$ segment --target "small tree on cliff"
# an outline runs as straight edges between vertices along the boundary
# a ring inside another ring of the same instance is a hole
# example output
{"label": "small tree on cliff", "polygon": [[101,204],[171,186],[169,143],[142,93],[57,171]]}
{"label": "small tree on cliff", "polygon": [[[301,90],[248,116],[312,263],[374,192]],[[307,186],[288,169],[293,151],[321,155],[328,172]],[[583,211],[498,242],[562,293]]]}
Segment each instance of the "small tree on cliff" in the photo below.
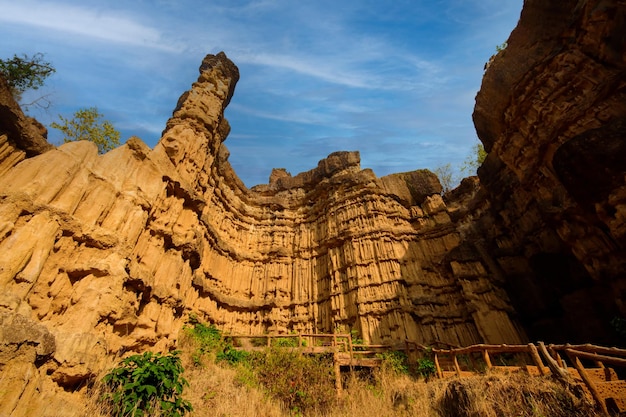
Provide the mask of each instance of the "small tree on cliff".
{"label": "small tree on cliff", "polygon": [[[15,55],[11,59],[0,60],[0,72],[7,81],[12,94],[16,101],[20,102],[22,98],[23,93],[28,90],[36,90],[43,85],[45,80],[57,70],[48,62],[44,60],[43,53],[37,53],[30,57],[25,54],[21,56]],[[44,95],[31,103],[40,105],[42,100],[49,104]]]}
{"label": "small tree on cliff", "polygon": [[470,175],[476,175],[476,171],[482,164],[486,158],[487,154],[482,143],[479,142],[474,145],[472,149],[472,153],[468,156],[461,167],[461,171],[465,174]]}
{"label": "small tree on cliff", "polygon": [[452,188],[455,182],[454,174],[452,170],[452,167],[450,163],[442,166],[437,167],[434,171],[435,175],[438,177],[439,181],[442,186],[442,190],[443,194],[449,192]]}
{"label": "small tree on cliff", "polygon": [[113,127],[112,123],[106,120],[102,120],[103,116],[96,107],[80,109],[74,113],[73,119],[67,119],[59,114],[60,123],[55,122],[51,123],[51,127],[61,130],[64,135],[63,141],[65,143],[73,141],[86,140],[93,142],[98,146],[98,150],[100,154],[104,153],[120,145],[120,133]]}

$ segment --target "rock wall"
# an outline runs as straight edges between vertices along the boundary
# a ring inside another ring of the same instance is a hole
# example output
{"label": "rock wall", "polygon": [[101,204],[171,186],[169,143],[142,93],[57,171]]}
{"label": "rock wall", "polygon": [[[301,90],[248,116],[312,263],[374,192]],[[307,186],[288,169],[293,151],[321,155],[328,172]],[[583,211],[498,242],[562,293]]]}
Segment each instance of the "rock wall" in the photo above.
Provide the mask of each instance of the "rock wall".
{"label": "rock wall", "polygon": [[224,143],[230,128],[222,113],[234,92],[239,70],[222,53],[204,58],[198,79],[179,101],[158,145],[152,150],[137,138],[106,154],[98,155],[95,144],[80,141],[52,148],[40,126],[24,116],[0,81],[0,369],[3,387],[0,391],[0,415],[71,415],[85,383],[119,357],[136,351],[173,349],[188,314],[193,313],[231,333],[262,333],[358,331],[366,341],[392,344],[410,340],[425,344],[522,343],[529,338],[556,341],[611,343],[616,340],[609,320],[625,316],[626,170],[626,14],[623,2],[604,0],[549,2],[526,0],[520,21],[505,49],[491,60],[475,105],[474,122],[489,155],[477,178],[469,178],[443,199],[437,177],[425,170],[377,178],[371,170],[361,169],[358,152],[334,152],[309,171],[292,176],[283,169],[274,169],[267,184],[247,189],[232,170]]}
{"label": "rock wall", "polygon": [[610,324],[613,317],[626,318],[626,5],[621,1],[598,0],[550,2],[526,0],[519,24],[508,39],[508,46],[491,61],[476,101],[474,120],[478,134],[489,154],[478,175],[492,205],[496,226],[488,237],[489,247],[506,277],[509,293],[532,339],[578,342],[616,343],[615,333]]}
{"label": "rock wall", "polygon": [[115,359],[130,352],[172,349],[189,312],[236,334],[358,331],[366,341],[395,344],[408,340],[428,344],[518,343],[527,340],[497,276],[489,270],[495,264],[473,237],[468,225],[482,206],[470,213],[463,202],[478,192],[478,183],[470,181],[466,191],[446,205],[437,176],[425,170],[377,178],[371,170],[361,169],[358,152],[334,152],[309,171],[293,176],[279,169],[272,172],[269,184],[247,189],[232,170],[224,143],[230,128],[223,115],[239,76],[236,66],[222,53],[205,57],[193,89],[182,95],[158,145],[152,151],[136,137],[102,156],[91,142],[74,142],[33,152],[11,120],[27,120],[6,95],[0,105],[16,117],[1,120],[0,136],[6,145],[0,160],[0,326],[0,368],[11,389],[0,391],[0,415],[57,415],[66,413],[68,397]]}

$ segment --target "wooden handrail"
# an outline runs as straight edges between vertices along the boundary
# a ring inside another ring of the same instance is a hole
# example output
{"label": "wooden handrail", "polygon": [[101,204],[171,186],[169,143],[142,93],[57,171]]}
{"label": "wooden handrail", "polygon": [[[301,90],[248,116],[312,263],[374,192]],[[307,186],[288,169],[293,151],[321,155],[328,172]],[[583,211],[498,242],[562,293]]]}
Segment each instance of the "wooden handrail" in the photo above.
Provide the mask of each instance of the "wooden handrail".
{"label": "wooden handrail", "polygon": [[617,358],[609,356],[596,354],[582,351],[575,349],[564,349],[568,356],[573,356],[594,361],[598,361],[602,363],[605,363],[613,365],[622,366],[626,367],[626,359]]}
{"label": "wooden handrail", "polygon": [[573,349],[578,351],[582,351],[592,353],[625,357],[626,357],[626,349],[622,349],[614,347],[606,347],[589,344],[575,345],[566,344],[564,345],[549,345],[552,349],[564,351],[568,349]]}
{"label": "wooden handrail", "polygon": [[[384,344],[366,344],[354,345],[351,334],[312,334],[302,333],[296,334],[234,335],[223,335],[227,338],[266,339],[267,346],[271,346],[271,340],[278,338],[295,338],[299,344],[296,348],[287,346],[283,348],[304,351],[308,349],[310,353],[333,352],[336,390],[341,394],[341,367],[345,362],[345,353],[349,354],[349,363],[351,368],[361,360],[370,360],[372,356],[384,350],[404,351],[408,354],[417,350],[432,354],[437,376],[442,379],[444,375],[440,361],[442,356],[452,356],[455,375],[460,377],[462,373],[457,356],[480,352],[487,368],[493,368],[490,354],[509,353],[517,353],[528,354],[534,365],[538,368],[540,375],[545,375],[544,359],[553,375],[567,386],[574,382],[569,375],[566,362],[561,359],[559,352],[566,355],[576,369],[598,405],[606,415],[607,407],[596,386],[581,362],[581,358],[595,362],[599,366],[610,365],[626,367],[626,349],[599,346],[590,344],[572,345],[551,345],[547,348],[543,342],[538,342],[538,348],[532,342],[525,345],[483,344],[445,349],[429,347],[407,340],[400,346],[392,346]],[[328,341],[322,346],[315,346],[312,342],[319,339]],[[474,355],[469,355],[474,367]],[[305,340],[311,346],[302,346]]]}
{"label": "wooden handrail", "polygon": [[455,355],[460,355],[470,353],[480,353],[487,351],[490,353],[524,353],[529,352],[528,345],[505,345],[507,344],[496,345],[478,344],[470,346],[461,348],[449,349],[432,349],[432,351],[438,353],[442,354]]}
{"label": "wooden handrail", "polygon": [[[375,349],[389,349],[409,351],[412,347],[416,349],[432,353],[437,356],[446,355],[455,357],[459,355],[474,353],[481,353],[487,365],[491,363],[489,354],[508,353],[529,353],[534,363],[539,369],[540,373],[544,374],[543,363],[535,345],[531,343],[526,345],[488,344],[478,344],[465,347],[447,349],[431,348],[405,339],[405,347],[394,347],[384,344],[363,344],[357,345],[352,342],[352,335],[348,333],[332,333],[326,334],[300,333],[298,334],[226,335],[222,337],[230,338],[267,339],[267,345],[271,344],[270,340],[278,338],[293,338],[299,341],[299,347],[303,347],[301,342],[306,339],[331,339],[331,346],[338,347],[343,347],[343,351],[363,355],[379,353]],[[554,353],[560,351],[581,358],[595,361],[600,364],[604,363],[613,365],[626,367],[626,360],[619,357],[626,357],[626,349],[611,347],[606,347],[590,344],[569,345],[571,344],[557,345],[550,344],[549,349]],[[543,356],[552,372],[562,378],[566,378],[566,374],[561,365],[551,356],[543,342],[539,342],[539,351]]]}

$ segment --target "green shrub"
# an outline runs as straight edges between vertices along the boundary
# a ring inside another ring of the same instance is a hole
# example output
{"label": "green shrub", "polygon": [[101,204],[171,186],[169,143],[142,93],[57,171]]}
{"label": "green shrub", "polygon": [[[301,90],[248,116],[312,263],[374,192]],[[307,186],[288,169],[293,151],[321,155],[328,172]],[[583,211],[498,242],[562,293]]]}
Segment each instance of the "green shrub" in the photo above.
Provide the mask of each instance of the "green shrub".
{"label": "green shrub", "polygon": [[382,368],[393,372],[397,374],[403,374],[408,375],[409,373],[408,359],[406,353],[399,351],[390,351],[375,355],[382,360]]}
{"label": "green shrub", "polygon": [[182,375],[184,370],[177,352],[173,352],[167,355],[155,354],[146,351],[143,355],[133,355],[123,360],[118,367],[113,369],[105,376],[103,381],[110,391],[102,397],[103,401],[111,406],[114,416],[119,417],[125,416],[139,417],[145,414],[149,415],[159,409],[164,417],[179,417],[192,410],[191,403],[181,398],[184,387],[189,385]]}
{"label": "green shrub", "polygon": [[362,345],[364,345],[364,341],[363,339],[359,337],[359,333],[357,329],[352,329],[350,332],[352,342],[353,350],[356,351],[363,351],[367,349]]}
{"label": "green shrub", "polygon": [[235,365],[239,363],[247,361],[250,356],[248,352],[242,350],[238,350],[233,347],[229,344],[226,344],[221,351],[217,353],[216,359],[219,363],[221,361],[229,363],[231,365]]}
{"label": "green shrub", "polygon": [[214,357],[224,350],[225,346],[221,331],[213,324],[209,325],[200,322],[195,315],[190,315],[189,322],[192,326],[185,325],[183,329],[186,335],[194,341],[197,347],[192,354],[192,360],[195,366],[202,366],[204,357],[209,354],[215,355]]}
{"label": "green shrub", "polygon": [[335,396],[332,357],[303,355],[299,352],[278,348],[272,348],[254,357],[253,366],[258,380],[265,388],[270,395],[283,402],[288,409],[297,414],[312,410],[316,410],[322,413],[329,408]]}
{"label": "green shrub", "polygon": [[417,366],[416,370],[417,374],[427,379],[432,376],[436,373],[436,368],[434,362],[429,358],[420,358],[417,362]]}
{"label": "green shrub", "polygon": [[296,337],[279,337],[281,338],[277,338],[273,339],[271,344],[272,346],[281,347],[298,347],[298,338]]}
{"label": "green shrub", "polygon": [[189,323],[193,325],[192,327],[185,326],[183,330],[199,344],[199,348],[204,352],[208,352],[220,347],[222,340],[222,333],[214,324],[208,325],[202,323],[194,316],[190,316]]}

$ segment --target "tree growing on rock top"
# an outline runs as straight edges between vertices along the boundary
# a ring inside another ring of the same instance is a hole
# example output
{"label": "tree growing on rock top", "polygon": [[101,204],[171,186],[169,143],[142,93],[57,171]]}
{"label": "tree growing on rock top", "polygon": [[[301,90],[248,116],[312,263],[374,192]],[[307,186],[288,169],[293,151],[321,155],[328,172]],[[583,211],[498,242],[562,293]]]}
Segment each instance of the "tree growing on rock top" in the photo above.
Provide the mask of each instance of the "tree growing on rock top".
{"label": "tree growing on rock top", "polygon": [[55,122],[51,123],[51,127],[62,131],[64,135],[63,141],[66,143],[74,141],[87,140],[95,143],[98,147],[98,152],[102,154],[120,145],[120,133],[116,130],[111,122],[107,120],[103,120],[103,115],[99,113],[97,107],[78,109],[71,120],[59,115],[60,123]]}
{"label": "tree growing on rock top", "polygon": [[[6,79],[12,94],[17,102],[21,101],[23,93],[29,90],[36,90],[41,87],[46,79],[57,71],[50,62],[45,61],[43,53],[37,53],[29,57],[25,54],[21,56],[15,55],[11,59],[0,60],[0,73]],[[45,95],[30,103],[22,106],[28,106],[33,104],[37,104],[45,108],[50,104]],[[47,105],[40,105],[43,100]]]}
{"label": "tree growing on rock top", "polygon": [[476,175],[477,170],[483,163],[487,156],[487,152],[486,152],[482,143],[478,142],[472,148],[472,152],[466,159],[461,167],[462,172],[467,175]]}

